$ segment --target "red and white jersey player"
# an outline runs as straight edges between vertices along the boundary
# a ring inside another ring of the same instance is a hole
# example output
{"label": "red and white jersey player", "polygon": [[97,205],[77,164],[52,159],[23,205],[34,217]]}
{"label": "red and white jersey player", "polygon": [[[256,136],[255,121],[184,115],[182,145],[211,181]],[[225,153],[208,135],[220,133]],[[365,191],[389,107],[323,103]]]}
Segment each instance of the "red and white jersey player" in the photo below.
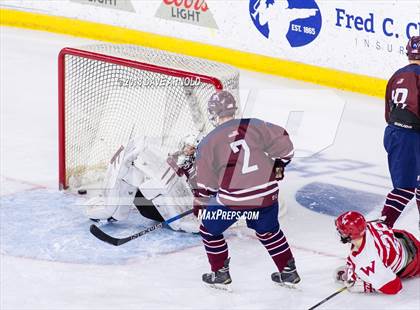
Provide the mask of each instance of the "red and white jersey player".
{"label": "red and white jersey player", "polygon": [[380,222],[371,222],[367,223],[364,217],[360,213],[353,211],[349,211],[339,216],[335,221],[336,227],[343,243],[351,243],[350,253],[347,258],[347,265],[338,268],[335,275],[336,280],[345,284],[350,292],[362,292],[369,293],[377,291],[386,294],[397,294],[402,288],[402,284],[401,279],[420,275],[420,242],[409,232],[402,230],[392,229]]}

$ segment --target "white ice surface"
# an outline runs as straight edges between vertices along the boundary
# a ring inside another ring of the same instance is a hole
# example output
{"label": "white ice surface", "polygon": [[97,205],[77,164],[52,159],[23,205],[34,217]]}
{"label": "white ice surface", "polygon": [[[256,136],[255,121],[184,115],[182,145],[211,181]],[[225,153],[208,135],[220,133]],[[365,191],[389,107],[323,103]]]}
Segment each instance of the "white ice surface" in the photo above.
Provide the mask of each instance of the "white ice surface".
{"label": "white ice surface", "polygon": [[[139,252],[139,257],[115,264],[69,263],[74,257],[70,254],[67,260],[46,259],[41,255],[32,257],[27,250],[25,258],[16,256],[19,245],[32,228],[41,223],[40,216],[49,214],[34,212],[34,218],[27,214],[19,224],[18,213],[13,212],[13,220],[9,220],[7,212],[1,212],[1,225],[7,235],[1,236],[0,289],[0,309],[306,309],[337,289],[332,279],[332,271],[342,263],[347,249],[338,242],[333,223],[333,217],[314,212],[300,206],[295,199],[296,192],[303,186],[312,182],[323,182],[385,196],[391,185],[388,176],[385,153],[382,146],[383,122],[383,105],[381,100],[350,93],[331,91],[330,95],[338,97],[345,107],[334,144],[320,154],[322,158],[315,161],[296,160],[281,188],[289,211],[281,224],[294,253],[302,281],[299,290],[291,290],[275,286],[269,278],[274,266],[269,256],[250,231],[237,230],[228,239],[231,258],[231,271],[233,279],[233,293],[214,291],[202,286],[200,277],[209,267],[201,244],[182,247],[177,251],[146,256]],[[10,208],[10,203],[19,204],[29,191],[55,191],[57,185],[57,54],[62,47],[82,45],[93,41],[40,32],[0,27],[1,35],[1,118],[0,189],[2,208]],[[327,302],[319,309],[420,309],[420,279],[404,281],[404,290],[398,296],[368,295],[355,295],[345,292]],[[246,89],[284,89],[288,94],[287,101],[311,91],[318,93],[325,88],[267,75],[242,71],[241,88]],[[416,206],[411,203],[395,226],[409,230],[417,235],[418,214]],[[137,241],[132,241],[132,247],[165,247],[163,243]],[[92,244],[92,256],[103,246],[99,241],[89,240]],[[317,96],[308,96],[307,105],[323,104]],[[257,102],[254,107],[259,114],[267,110],[263,102]],[[10,233],[20,227],[16,234],[16,245],[11,244]],[[372,219],[380,213],[379,205],[369,215]],[[80,241],[89,236],[80,234],[75,236]],[[66,244],[68,235],[56,242]],[[79,220],[77,209],[72,216]],[[116,248],[108,253],[117,256]],[[46,208],[58,208],[52,203]]]}

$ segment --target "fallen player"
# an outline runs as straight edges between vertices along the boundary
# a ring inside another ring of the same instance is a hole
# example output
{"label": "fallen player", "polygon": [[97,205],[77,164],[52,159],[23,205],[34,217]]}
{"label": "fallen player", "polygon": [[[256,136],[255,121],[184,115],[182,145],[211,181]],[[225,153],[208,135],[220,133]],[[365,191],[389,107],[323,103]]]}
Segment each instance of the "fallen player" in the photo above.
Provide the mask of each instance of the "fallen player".
{"label": "fallen player", "polygon": [[338,268],[335,273],[335,277],[336,281],[346,286],[349,292],[357,292],[366,293],[379,292],[385,294],[397,294],[402,288],[402,284],[401,279],[420,276],[420,243],[413,234],[403,230],[393,229],[389,228],[386,224],[379,222],[367,222],[361,213],[350,211],[341,215],[336,219],[335,224],[342,242],[351,244],[350,253],[347,258],[347,265]]}

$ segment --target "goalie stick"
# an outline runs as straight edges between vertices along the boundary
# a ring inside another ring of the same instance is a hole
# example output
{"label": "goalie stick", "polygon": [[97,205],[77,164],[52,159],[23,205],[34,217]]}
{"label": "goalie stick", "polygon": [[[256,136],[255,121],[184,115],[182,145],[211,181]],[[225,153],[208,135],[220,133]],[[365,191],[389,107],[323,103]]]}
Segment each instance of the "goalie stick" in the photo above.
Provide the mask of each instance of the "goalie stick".
{"label": "goalie stick", "polygon": [[144,235],[157,229],[162,228],[165,224],[169,224],[175,221],[192,213],[193,209],[184,212],[165,221],[154,225],[150,227],[125,238],[116,238],[111,236],[107,234],[94,224],[90,225],[90,232],[97,238],[105,242],[115,246],[119,246],[128,242]]}

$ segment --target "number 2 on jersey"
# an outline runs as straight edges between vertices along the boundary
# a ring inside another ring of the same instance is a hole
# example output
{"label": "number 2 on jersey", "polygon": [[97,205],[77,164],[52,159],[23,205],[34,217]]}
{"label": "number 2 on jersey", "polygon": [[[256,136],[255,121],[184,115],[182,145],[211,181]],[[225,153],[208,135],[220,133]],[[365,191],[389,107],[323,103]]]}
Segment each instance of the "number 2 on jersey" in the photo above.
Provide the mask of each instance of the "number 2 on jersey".
{"label": "number 2 on jersey", "polygon": [[244,139],[240,139],[229,144],[231,148],[234,153],[238,153],[240,151],[239,146],[241,146],[241,147],[244,152],[244,159],[242,169],[242,174],[245,174],[258,170],[258,165],[255,165],[249,166],[250,156],[250,149],[248,145]]}

